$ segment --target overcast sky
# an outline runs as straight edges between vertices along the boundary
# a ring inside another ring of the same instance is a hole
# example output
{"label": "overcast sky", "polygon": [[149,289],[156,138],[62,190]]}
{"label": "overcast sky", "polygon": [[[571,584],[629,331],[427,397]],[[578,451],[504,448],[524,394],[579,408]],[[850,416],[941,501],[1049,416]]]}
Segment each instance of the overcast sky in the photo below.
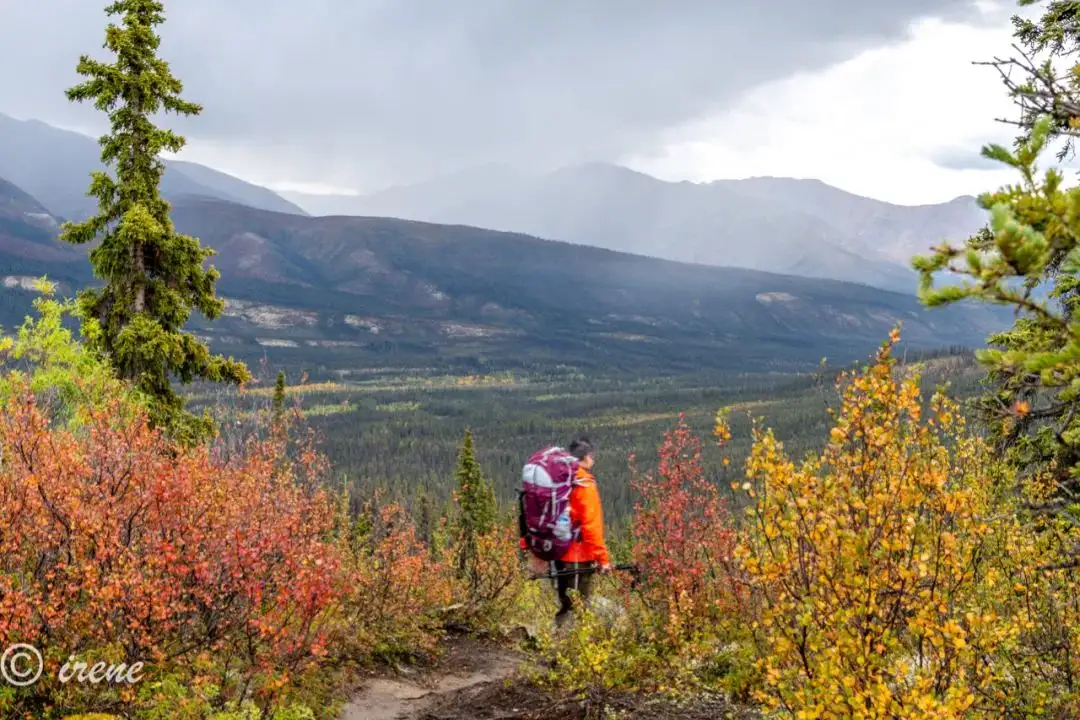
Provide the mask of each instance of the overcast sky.
{"label": "overcast sky", "polygon": [[[856,193],[904,203],[932,202],[986,190],[1012,177],[980,163],[977,149],[989,139],[1007,140],[1012,134],[992,119],[1011,110],[993,70],[970,64],[1009,51],[1012,4],[947,0],[437,0],[171,0],[162,51],[186,86],[185,97],[206,106],[203,116],[170,124],[190,138],[184,157],[278,189],[371,190],[493,162],[533,168],[596,160],[617,161],[668,179],[704,180],[757,175],[816,177]],[[96,133],[104,120],[91,106],[70,106],[63,97],[81,51],[101,56],[105,0],[0,0],[0,112]]]}

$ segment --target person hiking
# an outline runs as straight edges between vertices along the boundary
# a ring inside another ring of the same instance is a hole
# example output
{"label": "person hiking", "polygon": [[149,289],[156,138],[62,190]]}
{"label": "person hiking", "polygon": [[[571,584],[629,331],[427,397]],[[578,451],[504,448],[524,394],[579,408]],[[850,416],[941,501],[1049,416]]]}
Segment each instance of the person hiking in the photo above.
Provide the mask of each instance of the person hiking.
{"label": "person hiking", "polygon": [[555,618],[556,625],[561,627],[569,616],[573,606],[570,591],[575,589],[583,600],[588,600],[592,590],[593,572],[587,572],[595,567],[602,575],[611,572],[612,566],[605,542],[602,506],[595,476],[592,471],[595,462],[596,448],[587,436],[581,436],[572,442],[568,448],[569,453],[578,459],[579,463],[570,497],[570,519],[574,532],[574,540],[565,554],[554,563],[556,572],[572,571],[567,574],[557,576],[557,590],[560,606]]}

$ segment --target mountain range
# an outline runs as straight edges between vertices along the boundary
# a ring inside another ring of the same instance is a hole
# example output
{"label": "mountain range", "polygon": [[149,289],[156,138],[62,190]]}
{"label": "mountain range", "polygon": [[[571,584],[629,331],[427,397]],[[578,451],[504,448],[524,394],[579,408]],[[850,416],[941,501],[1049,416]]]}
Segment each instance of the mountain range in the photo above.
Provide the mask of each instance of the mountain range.
{"label": "mountain range", "polygon": [[[209,325],[198,318],[191,325],[217,350],[252,360],[272,351],[278,363],[342,370],[382,367],[419,367],[460,370],[570,367],[641,374],[697,372],[703,370],[779,372],[811,368],[823,355],[843,362],[863,357],[901,321],[908,346],[922,348],[979,342],[1003,324],[1000,314],[984,306],[924,310],[914,297],[849,283],[669,261],[509,233],[388,218],[312,217],[268,211],[211,198],[187,196],[174,202],[173,218],[178,230],[195,235],[218,252],[213,261],[222,274],[217,290],[227,300],[225,316]],[[10,328],[28,312],[33,277],[48,275],[66,295],[92,281],[84,249],[64,244],[54,237],[60,221],[30,195],[5,182],[0,189],[0,325]]]}
{"label": "mountain range", "polygon": [[[817,181],[786,178],[756,178],[698,183],[665,181],[615,165],[595,163],[569,167],[550,173],[531,173],[500,166],[484,166],[418,184],[396,187],[359,197],[278,193],[196,163],[169,159],[161,187],[170,201],[202,196],[282,213],[390,217],[519,233],[671,260],[853,282],[913,294],[918,282],[909,259],[946,239],[960,242],[984,224],[986,214],[969,195],[938,205],[902,206],[858,196]],[[0,114],[0,176],[28,193],[58,217],[79,221],[96,211],[95,199],[85,196],[91,170],[100,169],[98,144],[93,138],[34,120],[22,121]]]}
{"label": "mountain range", "polygon": [[460,224],[523,233],[667,259],[863,283],[890,290],[914,293],[918,279],[909,266],[912,255],[925,253],[946,239],[961,242],[985,224],[986,214],[969,195],[938,205],[900,206],[851,194],[818,181],[766,177],[705,183],[667,182],[616,165],[593,163],[541,174],[530,174],[498,166],[488,166],[410,186],[401,186],[362,196],[326,196],[285,193],[294,202],[315,215],[390,216],[430,222]]}
{"label": "mountain range", "polygon": [[[355,209],[407,216],[426,206],[437,217],[467,214],[474,224],[437,223],[390,217],[309,216],[297,205],[264,188],[194,163],[168,161],[163,184],[178,230],[195,235],[218,252],[212,261],[222,274],[217,290],[227,300],[225,316],[212,324],[195,317],[191,326],[219,350],[251,360],[271,350],[280,361],[342,370],[376,366],[600,368],[630,372],[765,371],[811,367],[824,355],[843,361],[864,357],[901,320],[911,347],[982,343],[987,334],[1008,324],[1001,310],[969,306],[927,311],[912,294],[872,288],[871,284],[903,286],[902,259],[929,233],[961,228],[978,218],[967,201],[925,208],[900,208],[842,193],[821,183],[776,178],[706,184],[667,183],[614,166],[589,165],[538,178],[487,169],[452,182],[442,181],[361,198]],[[97,158],[97,143],[84,135],[0,116],[0,323],[10,328],[29,311],[33,278],[47,274],[67,295],[93,281],[85,249],[62,243],[56,237],[63,219],[83,219],[95,209],[84,193]],[[474,226],[489,211],[502,214],[484,221],[496,227],[533,223],[554,240]],[[592,242],[571,236],[584,227],[598,228]],[[663,227],[670,245],[649,245]],[[751,264],[784,269],[786,274],[750,269]],[[696,263],[650,257],[666,254]],[[832,279],[828,275],[850,276],[856,283]]]}
{"label": "mountain range", "polygon": [[[86,196],[91,171],[101,169],[100,148],[96,140],[80,133],[60,129],[36,120],[21,121],[0,113],[0,176],[29,194],[58,217],[75,221],[82,220],[97,212],[96,199]],[[304,210],[269,190],[199,164],[168,159],[162,182],[162,193],[167,199],[176,200],[186,197],[209,197],[285,213],[305,214]]]}

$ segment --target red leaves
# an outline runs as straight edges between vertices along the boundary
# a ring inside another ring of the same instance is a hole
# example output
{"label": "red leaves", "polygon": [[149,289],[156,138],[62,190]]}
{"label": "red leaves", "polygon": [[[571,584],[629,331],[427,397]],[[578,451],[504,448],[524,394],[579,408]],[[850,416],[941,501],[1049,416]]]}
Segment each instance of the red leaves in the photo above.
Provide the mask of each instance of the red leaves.
{"label": "red leaves", "polygon": [[716,487],[705,476],[701,462],[701,445],[680,416],[678,425],[667,433],[659,451],[658,472],[637,478],[633,484],[640,497],[633,519],[634,549],[635,562],[642,568],[643,593],[652,606],[663,605],[667,613],[703,617],[731,606],[734,595],[728,572],[735,538],[726,509]]}
{"label": "red leaves", "polygon": [[[343,654],[359,658],[409,656],[433,652],[439,635],[439,624],[432,611],[449,604],[450,597],[446,574],[435,571],[433,562],[424,556],[391,548],[387,541],[376,552],[376,557],[355,568],[355,584],[346,604],[348,632],[341,637]],[[386,563],[377,559],[380,555],[386,558]]]}
{"label": "red leaves", "polygon": [[334,537],[335,509],[322,492],[308,489],[278,468],[283,451],[277,440],[251,444],[245,455],[225,463],[215,461],[208,447],[177,451],[141,421],[117,422],[115,407],[92,413],[88,427],[79,433],[51,428],[27,395],[0,412],[0,646],[26,641],[58,656],[119,645],[134,659],[147,661],[180,660],[203,651],[234,654],[240,666],[287,669],[326,652],[326,612],[338,603],[348,583],[342,572],[344,550]]}

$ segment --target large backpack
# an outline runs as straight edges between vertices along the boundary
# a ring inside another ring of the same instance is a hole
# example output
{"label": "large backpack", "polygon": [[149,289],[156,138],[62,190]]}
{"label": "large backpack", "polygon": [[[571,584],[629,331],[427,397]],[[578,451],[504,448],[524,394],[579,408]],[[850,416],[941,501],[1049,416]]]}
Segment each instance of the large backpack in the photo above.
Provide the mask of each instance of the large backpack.
{"label": "large backpack", "polygon": [[574,532],[571,526],[569,499],[579,464],[579,460],[560,447],[550,447],[534,453],[523,467],[522,486],[519,492],[520,503],[519,528],[527,548],[540,560],[550,561],[559,559],[566,553],[574,539]]}

